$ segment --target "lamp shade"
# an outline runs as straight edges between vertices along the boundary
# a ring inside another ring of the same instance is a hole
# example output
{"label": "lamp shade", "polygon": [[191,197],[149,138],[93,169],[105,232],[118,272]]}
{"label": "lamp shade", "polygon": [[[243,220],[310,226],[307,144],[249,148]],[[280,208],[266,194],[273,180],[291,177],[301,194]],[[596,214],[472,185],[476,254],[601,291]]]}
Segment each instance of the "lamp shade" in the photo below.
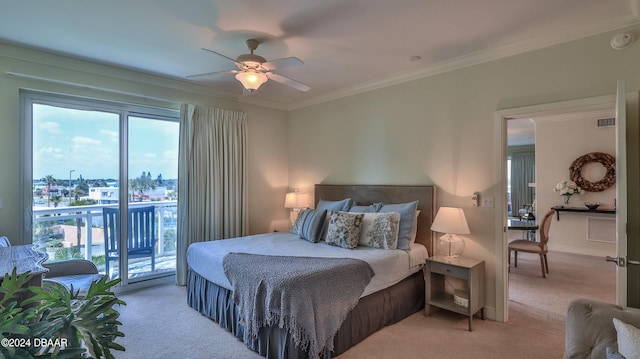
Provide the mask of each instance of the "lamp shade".
{"label": "lamp shade", "polygon": [[464,212],[461,208],[447,207],[440,207],[432,224],[431,230],[442,233],[451,234],[470,234],[469,228],[466,219]]}
{"label": "lamp shade", "polygon": [[436,215],[431,227],[431,230],[442,233],[446,233],[441,237],[440,236],[437,246],[437,253],[449,259],[453,259],[459,256],[463,253],[465,246],[464,240],[456,235],[459,234],[468,234],[470,233],[464,212],[461,208],[445,207],[441,207]]}
{"label": "lamp shade", "polygon": [[304,208],[308,207],[308,203],[307,196],[305,192],[301,192],[293,191],[295,192],[290,192],[286,194],[285,201],[285,208]]}
{"label": "lamp shade", "polygon": [[240,82],[241,82],[245,89],[252,91],[256,90],[264,83],[268,80],[268,76],[261,72],[247,71],[244,72],[240,72],[235,75],[235,78]]}

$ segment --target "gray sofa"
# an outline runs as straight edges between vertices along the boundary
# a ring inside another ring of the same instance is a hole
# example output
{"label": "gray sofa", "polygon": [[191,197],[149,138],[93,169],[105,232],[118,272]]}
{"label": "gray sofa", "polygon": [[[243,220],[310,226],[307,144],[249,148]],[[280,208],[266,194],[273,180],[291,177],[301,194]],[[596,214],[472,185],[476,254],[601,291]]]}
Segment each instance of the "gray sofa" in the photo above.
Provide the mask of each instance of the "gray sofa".
{"label": "gray sofa", "polygon": [[606,358],[606,348],[611,347],[617,350],[617,334],[613,322],[613,318],[617,318],[624,322],[640,328],[640,310],[632,308],[623,308],[617,305],[586,299],[579,299],[572,302],[569,306],[567,316],[564,359]]}

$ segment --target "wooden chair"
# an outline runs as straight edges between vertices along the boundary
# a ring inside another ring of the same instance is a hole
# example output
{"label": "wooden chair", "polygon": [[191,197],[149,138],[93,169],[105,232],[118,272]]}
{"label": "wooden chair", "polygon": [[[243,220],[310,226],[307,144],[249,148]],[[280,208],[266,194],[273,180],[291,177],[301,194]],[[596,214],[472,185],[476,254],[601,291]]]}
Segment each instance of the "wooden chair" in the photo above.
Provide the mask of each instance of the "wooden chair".
{"label": "wooden chair", "polygon": [[550,210],[543,218],[539,233],[540,233],[540,242],[523,239],[514,240],[508,243],[508,256],[509,270],[511,265],[511,252],[514,251],[514,267],[517,267],[517,260],[518,252],[536,253],[540,256],[540,260],[543,278],[546,278],[546,273],[549,273],[547,254],[548,250],[549,231],[555,210]]}
{"label": "wooden chair", "polygon": [[[155,206],[129,208],[128,213],[128,246],[127,251],[129,260],[132,258],[151,257],[151,270],[155,271],[155,247],[157,239],[155,221]],[[107,275],[110,275],[110,261],[117,260],[119,256],[118,239],[118,235],[119,213],[118,208],[104,207],[103,210],[105,253],[105,270]]]}

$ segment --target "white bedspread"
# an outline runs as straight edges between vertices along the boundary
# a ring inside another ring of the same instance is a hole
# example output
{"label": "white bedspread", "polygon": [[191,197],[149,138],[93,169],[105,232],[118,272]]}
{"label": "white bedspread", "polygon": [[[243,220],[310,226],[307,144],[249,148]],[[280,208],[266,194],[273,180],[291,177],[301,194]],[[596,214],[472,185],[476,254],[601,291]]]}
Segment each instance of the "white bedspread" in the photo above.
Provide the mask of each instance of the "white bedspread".
{"label": "white bedspread", "polygon": [[428,255],[426,248],[421,244],[413,243],[409,251],[376,249],[368,247],[359,247],[353,250],[328,245],[324,243],[313,243],[300,239],[298,235],[286,232],[275,232],[250,236],[214,241],[193,243],[188,247],[187,258],[189,267],[208,280],[232,291],[232,287],[224,273],[222,262],[225,255],[231,252],[269,255],[326,257],[339,258],[353,258],[363,260],[369,263],[375,274],[371,281],[362,294],[364,296],[394,285],[403,279],[421,269]]}

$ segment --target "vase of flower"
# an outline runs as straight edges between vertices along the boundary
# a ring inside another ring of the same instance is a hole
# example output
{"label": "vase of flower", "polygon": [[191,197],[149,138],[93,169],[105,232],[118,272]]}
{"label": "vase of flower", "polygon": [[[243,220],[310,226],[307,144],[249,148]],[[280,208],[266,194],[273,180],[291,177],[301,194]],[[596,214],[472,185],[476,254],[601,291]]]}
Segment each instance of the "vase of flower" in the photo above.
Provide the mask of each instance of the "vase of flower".
{"label": "vase of flower", "polygon": [[563,198],[563,206],[565,207],[569,206],[570,200],[573,195],[582,193],[582,189],[573,181],[561,181],[555,186],[554,191],[559,193]]}

